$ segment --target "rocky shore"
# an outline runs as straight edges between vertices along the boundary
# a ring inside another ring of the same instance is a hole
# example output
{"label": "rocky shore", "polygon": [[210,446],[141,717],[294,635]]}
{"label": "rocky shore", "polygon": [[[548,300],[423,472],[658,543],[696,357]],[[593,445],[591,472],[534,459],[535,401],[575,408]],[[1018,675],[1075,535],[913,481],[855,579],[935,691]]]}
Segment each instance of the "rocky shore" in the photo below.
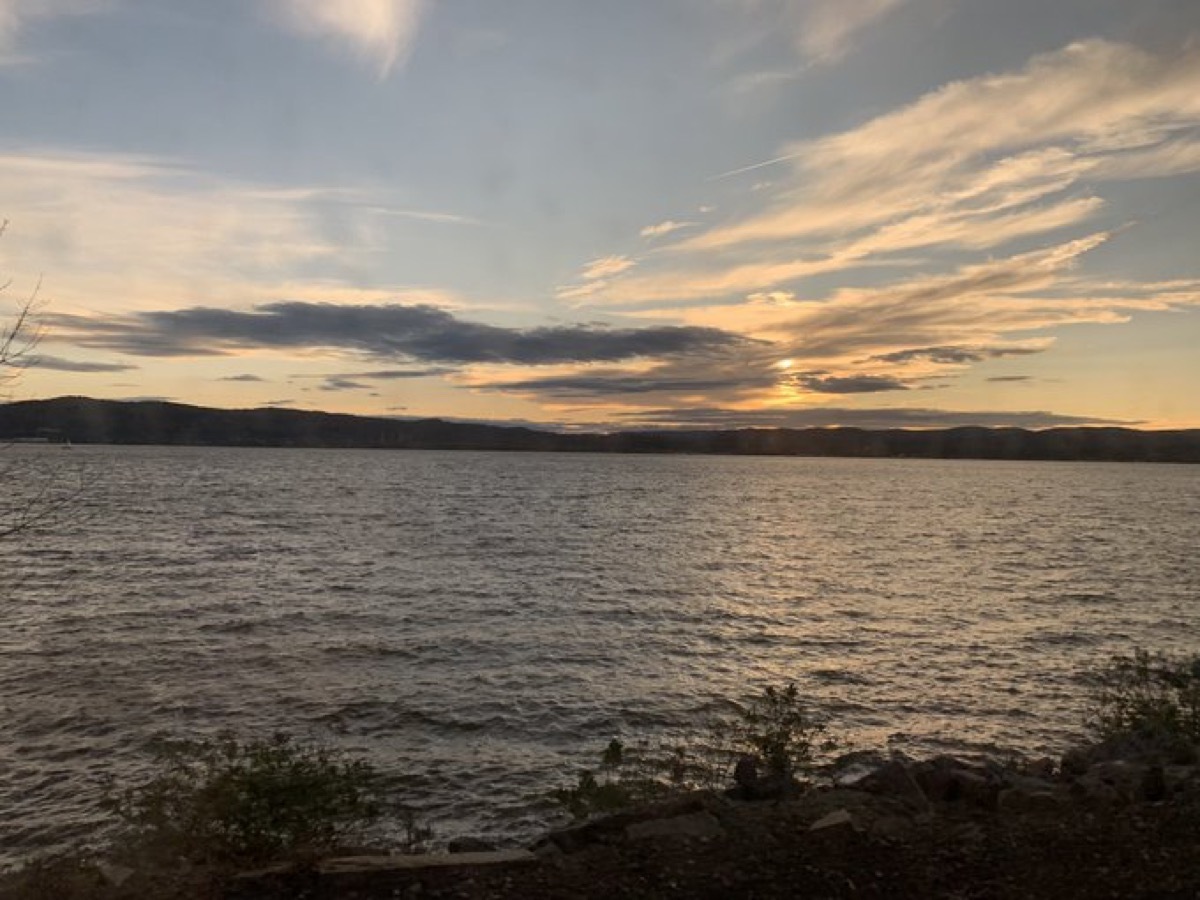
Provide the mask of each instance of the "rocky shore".
{"label": "rocky shore", "polygon": [[858,753],[840,760],[821,783],[799,791],[763,789],[758,795],[748,783],[727,793],[697,792],[553,831],[528,849],[499,851],[466,841],[460,852],[422,856],[344,857],[238,874],[224,889],[229,900],[265,898],[467,898],[774,898],[808,897],[951,898],[1200,898],[1200,770],[1195,761],[1141,756],[1129,749],[1100,746],[1022,765],[944,756],[923,761]]}
{"label": "rocky shore", "polygon": [[219,877],[201,869],[144,865],[129,857],[28,872],[25,879],[0,880],[0,897],[16,900],[218,900],[418,900],[673,898],[1143,898],[1149,900],[1200,898],[1200,761],[1195,747],[1144,746],[1129,740],[1072,750],[1060,758],[1017,763],[943,756],[922,760],[872,753],[844,755],[809,785],[758,775],[752,766],[739,767],[738,784],[726,792],[695,791],[552,831],[528,848],[499,849],[471,839],[454,842],[446,853],[414,855],[344,855],[302,859]]}

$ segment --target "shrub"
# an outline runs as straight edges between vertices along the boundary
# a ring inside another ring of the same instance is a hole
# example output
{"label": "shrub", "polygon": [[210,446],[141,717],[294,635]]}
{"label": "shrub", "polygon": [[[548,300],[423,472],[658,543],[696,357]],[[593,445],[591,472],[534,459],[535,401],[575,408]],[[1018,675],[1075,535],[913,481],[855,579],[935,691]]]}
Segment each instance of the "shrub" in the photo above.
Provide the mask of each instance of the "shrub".
{"label": "shrub", "polygon": [[1094,735],[1102,741],[1137,739],[1172,745],[1200,745],[1200,656],[1178,657],[1136,649],[1132,655],[1118,655],[1094,675],[1092,703],[1088,724]]}
{"label": "shrub", "polygon": [[[575,819],[582,819],[594,814],[611,812],[657,799],[683,787],[681,774],[673,777],[669,760],[660,753],[656,754],[644,747],[628,748],[617,738],[613,738],[602,753],[599,774],[589,769],[581,770],[574,787],[556,789],[552,795]],[[682,756],[683,749],[672,750],[669,756]]]}
{"label": "shrub", "polygon": [[739,720],[732,725],[736,751],[753,753],[761,759],[769,774],[788,777],[811,768],[818,754],[833,749],[835,742],[826,737],[827,727],[825,722],[810,712],[801,698],[796,684],[792,682],[781,688],[769,686],[740,713]]}
{"label": "shrub", "polygon": [[727,785],[735,759],[748,754],[760,758],[767,774],[791,781],[795,774],[810,769],[817,756],[837,745],[826,738],[826,724],[806,708],[795,682],[781,688],[769,687],[742,708],[735,719],[711,724],[704,736],[694,737],[680,744],[649,748],[645,743],[631,749],[614,737],[602,754],[599,772],[583,770],[573,787],[557,789],[552,796],[577,819],[627,808],[687,790],[699,788],[718,789]]}
{"label": "shrub", "polygon": [[116,796],[109,804],[139,838],[157,848],[198,862],[215,863],[266,859],[283,854],[329,850],[360,837],[367,826],[380,816],[375,771],[365,762],[348,760],[324,746],[297,744],[283,734],[268,740],[240,741],[228,733],[211,740],[162,742],[155,748],[161,771],[146,783]]}

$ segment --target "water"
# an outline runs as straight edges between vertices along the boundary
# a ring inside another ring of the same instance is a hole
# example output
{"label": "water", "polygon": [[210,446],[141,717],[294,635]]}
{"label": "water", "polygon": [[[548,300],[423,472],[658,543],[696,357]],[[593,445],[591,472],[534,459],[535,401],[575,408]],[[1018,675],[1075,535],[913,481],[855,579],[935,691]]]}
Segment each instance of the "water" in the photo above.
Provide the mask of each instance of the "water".
{"label": "water", "polygon": [[56,524],[0,543],[3,629],[0,633],[0,858],[11,858],[91,832],[108,779],[123,783],[146,772],[145,744],[155,733],[210,734],[224,727],[259,736],[282,730],[344,746],[386,770],[444,839],[461,833],[520,840],[555,816],[546,792],[570,779],[613,736],[662,735],[695,726],[731,700],[792,678],[832,717],[836,732],[857,747],[1035,753],[1060,750],[1080,731],[1083,671],[1133,644],[1176,652],[1200,650],[1200,467],[896,460],[91,447],[13,447],[3,452],[10,495],[56,477],[77,478],[82,489]]}

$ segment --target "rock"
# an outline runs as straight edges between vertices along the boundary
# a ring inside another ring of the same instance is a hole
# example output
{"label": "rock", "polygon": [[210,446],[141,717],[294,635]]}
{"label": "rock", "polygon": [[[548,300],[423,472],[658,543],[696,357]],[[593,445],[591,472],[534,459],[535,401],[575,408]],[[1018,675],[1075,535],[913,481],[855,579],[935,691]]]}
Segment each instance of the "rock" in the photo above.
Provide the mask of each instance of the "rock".
{"label": "rock", "polygon": [[734,768],[734,780],[738,789],[745,795],[742,799],[752,799],[750,795],[759,779],[760,759],[756,756],[747,754],[739,757]]}
{"label": "rock", "polygon": [[626,837],[631,840],[639,840],[657,838],[685,838],[705,840],[721,837],[725,833],[719,821],[710,812],[700,812],[663,819],[655,819],[634,823],[626,827],[625,832]]}
{"label": "rock", "polygon": [[995,809],[1000,786],[998,781],[986,767],[972,765],[948,756],[940,756],[919,765],[912,775],[927,797],[934,802],[965,802],[983,809]]}
{"label": "rock", "polygon": [[1064,796],[1053,790],[1031,790],[1021,787],[1002,789],[997,795],[997,806],[1002,812],[1019,813],[1056,813],[1061,811],[1064,805]]}
{"label": "rock", "polygon": [[697,791],[688,794],[638,808],[592,819],[549,832],[533,849],[537,852],[543,843],[552,843],[565,853],[572,853],[591,845],[599,843],[615,843],[624,837],[626,828],[631,824],[657,819],[666,819],[698,812],[705,812],[717,807],[720,801],[709,791]]}
{"label": "rock", "polygon": [[929,799],[914,778],[909,767],[902,758],[895,758],[868,775],[861,778],[854,785],[855,789],[892,797],[902,801],[921,812],[927,812],[930,807]]}
{"label": "rock", "polygon": [[890,761],[887,755],[875,750],[864,750],[851,752],[840,756],[824,769],[833,784],[838,787],[856,787],[859,781],[885,765]]}
{"label": "rock", "polygon": [[497,849],[494,845],[487,841],[473,836],[455,838],[448,842],[447,849],[450,854],[491,852]]}
{"label": "rock", "polygon": [[845,830],[843,829],[856,830],[855,822],[851,814],[846,809],[839,809],[825,815],[809,826],[808,831],[812,832],[829,831],[834,829]]}
{"label": "rock", "polygon": [[410,872],[431,869],[463,868],[467,867],[527,865],[536,862],[537,858],[532,852],[525,850],[499,851],[450,854],[441,853],[383,856],[340,857],[324,860],[317,864],[316,871],[322,877],[365,875],[377,873]]}
{"label": "rock", "polygon": [[1060,762],[1060,770],[1063,775],[1070,777],[1078,777],[1084,774],[1093,762],[1089,748],[1073,747],[1066,751],[1063,755]]}
{"label": "rock", "polygon": [[1124,760],[1110,760],[1096,763],[1075,781],[1075,789],[1087,800],[1105,805],[1117,803],[1129,803],[1141,799],[1143,786],[1149,766]]}
{"label": "rock", "polygon": [[1183,795],[1200,793],[1200,768],[1195,766],[1175,765],[1164,766],[1164,776],[1169,796]]}
{"label": "rock", "polygon": [[1150,802],[1158,802],[1167,799],[1169,794],[1164,767],[1160,764],[1155,764],[1147,767],[1143,774],[1139,787],[1139,793],[1140,799]]}
{"label": "rock", "polygon": [[872,836],[893,843],[901,843],[909,839],[913,836],[915,824],[911,819],[901,815],[882,815],[872,820],[868,826],[868,830]]}
{"label": "rock", "polygon": [[96,868],[103,878],[107,882],[114,887],[119,888],[135,874],[135,870],[129,867],[105,861],[97,863]]}
{"label": "rock", "polygon": [[1055,761],[1049,757],[1042,757],[1028,762],[1023,766],[1023,773],[1030,777],[1048,780],[1053,778],[1057,770]]}
{"label": "rock", "polygon": [[1006,787],[1019,789],[1027,793],[1054,792],[1059,789],[1059,784],[1048,779],[1018,774],[1012,774],[1007,778]]}

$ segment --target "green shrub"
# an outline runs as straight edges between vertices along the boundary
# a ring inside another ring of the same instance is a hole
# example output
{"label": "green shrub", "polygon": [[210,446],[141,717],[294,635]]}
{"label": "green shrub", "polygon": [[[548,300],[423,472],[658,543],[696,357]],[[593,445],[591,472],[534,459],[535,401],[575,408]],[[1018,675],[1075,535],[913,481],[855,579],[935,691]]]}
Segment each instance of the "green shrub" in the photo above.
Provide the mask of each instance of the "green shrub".
{"label": "green shrub", "polygon": [[555,790],[552,795],[575,819],[583,819],[594,814],[611,812],[648,802],[666,795],[682,786],[679,779],[671,777],[671,767],[661,753],[657,754],[643,746],[628,749],[618,738],[613,738],[602,753],[599,774],[589,769],[581,771],[574,786]]}
{"label": "green shrub", "polygon": [[769,686],[744,709],[731,729],[735,739],[734,750],[739,753],[750,753],[759,757],[768,773],[773,775],[790,776],[810,769],[818,754],[832,749],[837,743],[826,736],[827,727],[824,721],[813,714],[801,699],[797,685],[793,681],[782,688]]}
{"label": "green shrub", "polygon": [[1092,703],[1088,724],[1094,735],[1102,741],[1136,738],[1192,745],[1200,743],[1200,656],[1178,657],[1136,649],[1132,655],[1118,655],[1094,675]]}
{"label": "green shrub", "polygon": [[603,752],[598,772],[588,769],[579,773],[575,786],[554,790],[553,797],[577,819],[631,807],[687,790],[702,788],[719,789],[728,786],[734,762],[747,753],[761,759],[765,774],[788,779],[810,768],[818,755],[837,745],[826,737],[826,724],[807,709],[794,682],[781,688],[767,687],[738,712],[736,719],[712,723],[704,734],[677,744],[651,747],[643,743],[630,749],[615,737]]}
{"label": "green shrub", "polygon": [[161,771],[144,784],[121,793],[109,804],[139,839],[161,850],[196,861],[214,863],[268,859],[279,855],[328,850],[355,839],[380,815],[375,771],[365,762],[348,760],[326,747],[298,744],[282,734],[268,740],[240,741],[228,733],[211,740],[161,742],[155,749]]}

